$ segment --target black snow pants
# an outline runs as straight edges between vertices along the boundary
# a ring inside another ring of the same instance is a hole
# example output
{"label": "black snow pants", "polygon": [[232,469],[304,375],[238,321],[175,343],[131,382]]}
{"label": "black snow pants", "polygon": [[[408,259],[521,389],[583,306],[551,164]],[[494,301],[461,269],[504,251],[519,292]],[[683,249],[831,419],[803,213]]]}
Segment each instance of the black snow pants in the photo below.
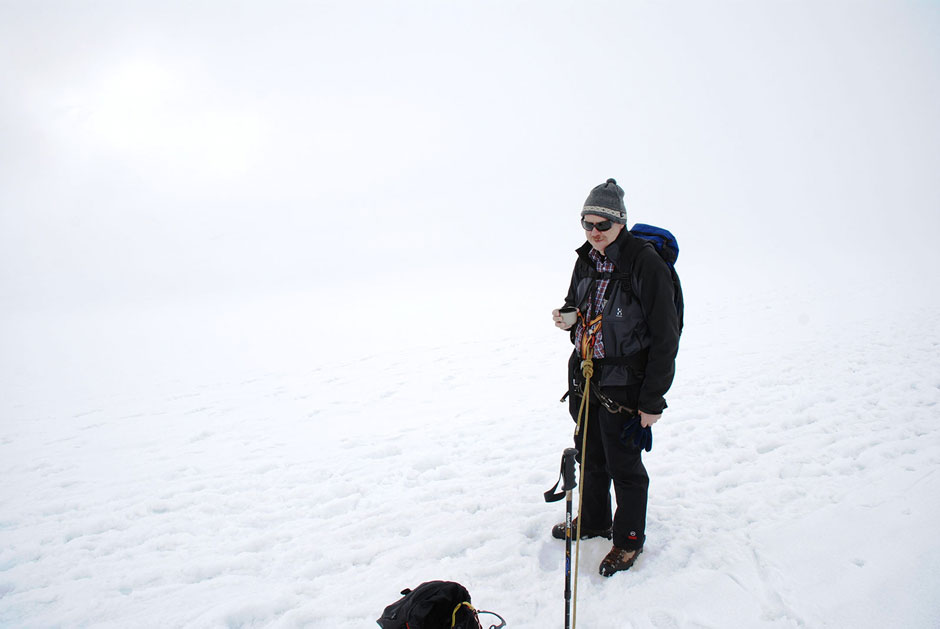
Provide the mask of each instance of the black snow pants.
{"label": "black snow pants", "polygon": [[[628,439],[626,444],[621,441],[621,432],[632,417],[625,413],[611,413],[591,397],[587,425],[587,454],[581,453],[582,434],[574,436],[575,446],[579,451],[579,462],[585,462],[583,472],[581,525],[592,530],[603,530],[613,525],[613,544],[617,547],[630,550],[644,546],[649,477],[641,459],[641,451]],[[576,421],[581,398],[572,395],[571,413]],[[616,514],[612,516],[610,488],[612,482],[617,504]]]}

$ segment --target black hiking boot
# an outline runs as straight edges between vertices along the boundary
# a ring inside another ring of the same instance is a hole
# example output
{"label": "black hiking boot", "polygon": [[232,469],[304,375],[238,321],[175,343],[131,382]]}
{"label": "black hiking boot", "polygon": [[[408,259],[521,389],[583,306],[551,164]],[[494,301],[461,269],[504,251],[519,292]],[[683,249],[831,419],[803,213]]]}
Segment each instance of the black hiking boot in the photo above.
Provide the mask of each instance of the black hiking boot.
{"label": "black hiking boot", "polygon": [[[602,537],[606,539],[612,539],[612,529],[600,530],[595,530],[582,527],[581,532],[581,539],[589,539],[597,537]],[[552,527],[551,533],[553,538],[565,540],[565,523],[563,522]],[[572,539],[576,539],[577,533],[577,518],[572,519]]]}
{"label": "black hiking boot", "polygon": [[643,551],[642,547],[638,549],[626,550],[613,546],[611,550],[602,561],[599,568],[599,573],[605,577],[609,577],[618,572],[624,570],[628,570],[635,562],[639,554]]}

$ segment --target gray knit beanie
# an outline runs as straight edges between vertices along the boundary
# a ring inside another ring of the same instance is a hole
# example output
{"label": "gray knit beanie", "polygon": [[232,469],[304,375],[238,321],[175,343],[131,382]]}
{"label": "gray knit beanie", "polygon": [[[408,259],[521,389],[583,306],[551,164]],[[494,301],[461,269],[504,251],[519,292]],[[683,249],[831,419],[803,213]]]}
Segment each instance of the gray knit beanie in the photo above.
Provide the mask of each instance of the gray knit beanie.
{"label": "gray knit beanie", "polygon": [[624,191],[617,183],[615,179],[611,178],[604,183],[593,188],[585,201],[581,215],[583,217],[589,214],[600,216],[610,220],[615,223],[626,224],[626,211],[624,203]]}

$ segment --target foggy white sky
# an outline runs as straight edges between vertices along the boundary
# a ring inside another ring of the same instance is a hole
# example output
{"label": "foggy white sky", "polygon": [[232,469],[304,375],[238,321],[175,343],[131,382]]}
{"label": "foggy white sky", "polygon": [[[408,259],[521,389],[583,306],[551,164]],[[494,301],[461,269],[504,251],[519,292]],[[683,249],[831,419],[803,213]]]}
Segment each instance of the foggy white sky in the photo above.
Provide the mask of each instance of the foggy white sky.
{"label": "foggy white sky", "polygon": [[820,243],[855,256],[897,246],[922,263],[938,230],[940,149],[940,5],[934,2],[242,2],[20,2],[0,1],[0,307],[17,310],[225,293],[246,295],[284,289],[317,292],[340,266],[363,282],[389,282],[399,273],[415,274],[431,260],[450,277],[492,274],[507,264],[525,274],[539,267],[566,278],[580,234],[575,221],[588,189],[612,175],[625,187],[630,220],[663,224],[681,236],[683,278],[704,277],[740,258],[775,267]]}

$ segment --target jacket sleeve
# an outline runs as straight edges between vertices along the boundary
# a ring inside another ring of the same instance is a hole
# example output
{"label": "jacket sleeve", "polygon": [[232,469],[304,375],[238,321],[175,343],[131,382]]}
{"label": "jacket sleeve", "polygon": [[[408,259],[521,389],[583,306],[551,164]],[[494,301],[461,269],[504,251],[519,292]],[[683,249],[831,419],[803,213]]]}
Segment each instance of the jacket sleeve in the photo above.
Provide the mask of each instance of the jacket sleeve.
{"label": "jacket sleeve", "polygon": [[637,257],[634,267],[633,279],[650,336],[648,359],[638,401],[639,410],[651,414],[660,414],[666,406],[664,396],[672,384],[675,373],[675,363],[680,335],[677,314],[674,302],[674,292],[671,270],[652,248],[646,247]]}
{"label": "jacket sleeve", "polygon": [[[576,289],[578,281],[577,272],[577,264],[576,262],[571,278],[567,295],[564,301],[564,307],[572,307],[576,306]],[[570,336],[570,340],[574,345],[577,323],[567,330]]]}

